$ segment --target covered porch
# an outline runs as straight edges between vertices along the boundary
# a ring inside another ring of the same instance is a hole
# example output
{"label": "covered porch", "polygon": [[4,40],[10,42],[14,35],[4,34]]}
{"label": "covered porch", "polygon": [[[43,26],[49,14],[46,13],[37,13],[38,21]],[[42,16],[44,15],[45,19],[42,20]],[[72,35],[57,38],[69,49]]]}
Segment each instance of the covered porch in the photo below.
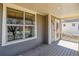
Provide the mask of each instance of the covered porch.
{"label": "covered porch", "polygon": [[22,52],[24,53],[19,54],[19,56],[78,56],[78,43],[76,43],[68,41],[61,39],[63,40],[55,41],[57,42],[52,42],[52,44],[48,45],[47,44],[43,44],[37,47],[27,51]]}

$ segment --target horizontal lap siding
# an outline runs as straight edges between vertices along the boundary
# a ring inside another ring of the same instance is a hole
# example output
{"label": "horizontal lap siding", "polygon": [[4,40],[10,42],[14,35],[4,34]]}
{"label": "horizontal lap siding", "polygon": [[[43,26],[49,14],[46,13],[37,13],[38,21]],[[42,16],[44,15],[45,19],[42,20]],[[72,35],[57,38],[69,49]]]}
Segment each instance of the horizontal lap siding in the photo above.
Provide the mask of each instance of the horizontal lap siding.
{"label": "horizontal lap siding", "polygon": [[0,43],[1,45],[2,33],[2,12],[3,8],[1,3],[0,6]]}

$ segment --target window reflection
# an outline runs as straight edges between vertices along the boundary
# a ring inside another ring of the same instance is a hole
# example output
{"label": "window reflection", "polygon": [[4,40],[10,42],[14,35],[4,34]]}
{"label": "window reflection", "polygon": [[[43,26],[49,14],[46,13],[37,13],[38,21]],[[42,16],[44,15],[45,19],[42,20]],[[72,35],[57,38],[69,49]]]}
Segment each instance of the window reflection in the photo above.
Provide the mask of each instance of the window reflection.
{"label": "window reflection", "polygon": [[22,11],[14,10],[16,9],[7,8],[7,24],[23,24],[23,12]]}
{"label": "window reflection", "polygon": [[33,37],[34,35],[34,27],[29,26],[28,28],[26,25],[25,30],[25,38]]}
{"label": "window reflection", "polygon": [[29,13],[25,13],[25,24],[30,25],[34,25],[35,21],[35,15]]}
{"label": "window reflection", "polygon": [[7,27],[8,37],[8,41],[19,40],[19,39],[23,39],[23,27],[21,26],[9,26]]}

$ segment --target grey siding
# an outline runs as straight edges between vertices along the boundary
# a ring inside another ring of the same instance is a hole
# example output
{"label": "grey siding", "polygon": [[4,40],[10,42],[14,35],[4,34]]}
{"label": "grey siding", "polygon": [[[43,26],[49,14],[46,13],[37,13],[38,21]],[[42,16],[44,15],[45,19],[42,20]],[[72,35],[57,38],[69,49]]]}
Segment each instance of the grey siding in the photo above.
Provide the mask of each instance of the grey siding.
{"label": "grey siding", "polygon": [[[24,51],[28,51],[28,50],[37,46],[43,43],[43,40],[45,36],[43,31],[45,31],[44,26],[45,28],[44,22],[45,24],[45,20],[44,16],[38,15],[37,16],[38,20],[37,18],[37,32],[38,38],[36,39],[23,42],[10,45],[6,46],[1,46],[0,44],[0,56],[4,56],[7,55],[5,56],[12,55],[16,55]],[[0,5],[1,6],[0,9],[0,41],[2,38],[1,39],[2,36],[2,8],[1,7],[3,6]]]}
{"label": "grey siding", "polygon": [[38,31],[39,32],[37,32],[39,37],[38,38],[38,39],[42,39],[41,42],[43,42],[44,38],[44,33],[45,29],[44,31],[45,24],[44,20],[45,22],[45,20],[44,16],[37,14],[37,17],[38,21],[37,19],[38,25],[37,23],[38,28],[37,26]]}
{"label": "grey siding", "polygon": [[44,35],[45,33],[44,42],[46,44],[48,44],[48,15],[46,15],[45,18],[45,28],[44,26],[45,30],[44,33],[45,31]]}
{"label": "grey siding", "polygon": [[2,33],[2,13],[3,7],[2,9],[2,4],[0,4],[0,43],[1,45]]}
{"label": "grey siding", "polygon": [[[40,22],[38,24],[38,35],[39,35],[38,39],[44,39],[42,41],[43,43],[47,43],[48,39],[47,41],[48,37],[48,20],[47,16],[43,16],[38,14],[38,17],[37,15],[38,20],[36,21]],[[40,31],[41,31],[41,32],[40,33]]]}

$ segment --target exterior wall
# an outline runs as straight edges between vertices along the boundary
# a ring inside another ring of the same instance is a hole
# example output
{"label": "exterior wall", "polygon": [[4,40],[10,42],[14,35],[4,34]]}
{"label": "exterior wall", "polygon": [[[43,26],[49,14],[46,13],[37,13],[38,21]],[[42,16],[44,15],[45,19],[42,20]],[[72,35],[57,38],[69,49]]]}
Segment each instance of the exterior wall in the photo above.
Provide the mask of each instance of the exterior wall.
{"label": "exterior wall", "polygon": [[44,16],[37,14],[37,17],[38,21],[37,19],[38,25],[37,23],[38,29],[37,27],[38,31],[37,29],[38,33],[37,31],[39,37],[37,38],[39,39],[43,39],[40,41],[44,43],[45,41],[46,33],[45,35],[46,31],[46,28],[45,30],[46,26],[46,21],[45,16]]}
{"label": "exterior wall", "polygon": [[[45,38],[45,34],[44,36],[45,32],[42,31],[45,31],[45,21],[46,23],[44,16],[38,15],[37,16],[37,37],[39,38],[36,39],[27,41],[14,44],[6,46],[1,46],[0,44],[0,56],[3,55],[1,56],[8,55],[6,56],[11,55],[16,55],[23,52],[24,51],[26,51],[39,45],[43,43],[43,39]],[[0,6],[0,36],[0,40],[2,40],[2,7],[1,9],[2,6],[1,5],[0,3],[0,5],[1,7]]]}
{"label": "exterior wall", "polygon": [[45,24],[45,28],[43,29],[45,29],[44,34],[44,41],[42,41],[46,44],[48,44],[48,15],[45,16],[45,22],[44,20]]}
{"label": "exterior wall", "polygon": [[2,33],[2,12],[3,8],[2,10],[2,4],[0,4],[0,43],[1,45]]}

